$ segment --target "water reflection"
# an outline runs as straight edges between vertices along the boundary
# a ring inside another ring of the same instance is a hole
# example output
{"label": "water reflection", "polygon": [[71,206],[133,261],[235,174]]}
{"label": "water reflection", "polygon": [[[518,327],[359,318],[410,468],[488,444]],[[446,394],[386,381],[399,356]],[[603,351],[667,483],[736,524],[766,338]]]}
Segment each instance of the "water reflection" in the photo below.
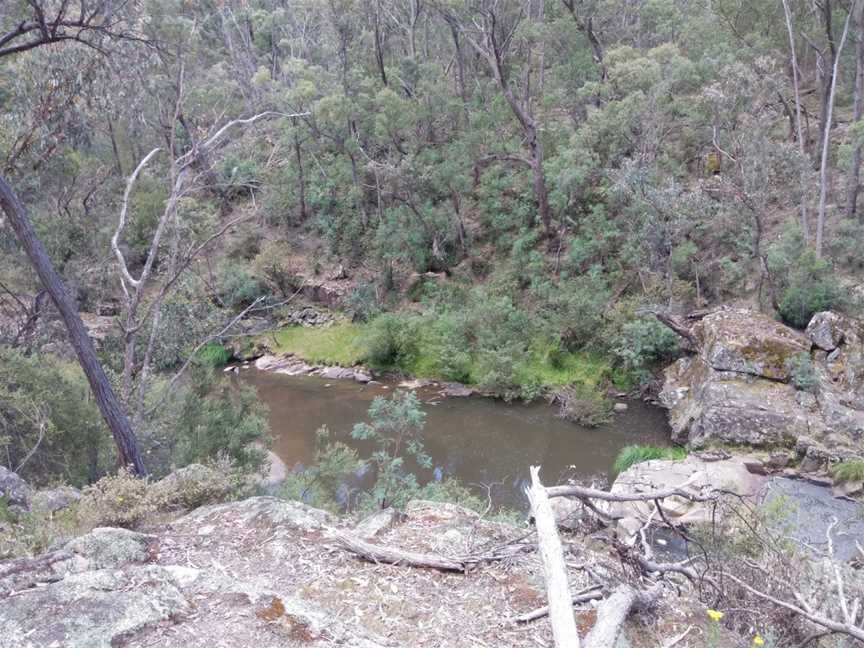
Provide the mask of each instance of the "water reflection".
{"label": "water reflection", "polygon": [[[521,507],[528,465],[543,465],[543,480],[551,484],[573,473],[584,476],[609,474],[617,452],[624,446],[633,443],[669,444],[669,427],[663,410],[638,402],[631,402],[628,411],[617,415],[611,424],[597,428],[584,428],[557,418],[554,409],[545,404],[508,404],[487,398],[442,398],[436,390],[419,394],[427,414],[424,441],[435,466],[422,477],[439,480],[454,475],[467,484],[493,485],[492,492],[496,503]],[[325,424],[336,439],[346,441],[368,457],[368,448],[350,438],[350,431],[354,424],[367,419],[367,410],[374,396],[391,394],[394,389],[383,386],[366,386],[348,381],[330,381],[308,377],[292,377],[246,368],[237,379],[257,387],[260,397],[270,408],[271,431],[275,439],[273,450],[290,467],[299,463],[308,464],[314,459],[316,429]]]}

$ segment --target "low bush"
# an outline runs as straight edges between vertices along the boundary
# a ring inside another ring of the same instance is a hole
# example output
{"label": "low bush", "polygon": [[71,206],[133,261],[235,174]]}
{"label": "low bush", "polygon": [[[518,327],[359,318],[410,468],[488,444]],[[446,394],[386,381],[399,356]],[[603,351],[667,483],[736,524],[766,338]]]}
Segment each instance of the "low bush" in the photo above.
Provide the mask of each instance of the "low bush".
{"label": "low bush", "polygon": [[835,464],[832,468],[831,473],[836,482],[844,483],[864,482],[864,460],[860,459],[848,460]]}
{"label": "low bush", "polygon": [[564,419],[588,427],[595,427],[610,422],[612,418],[613,404],[602,392],[595,388],[587,385],[576,384],[568,387],[556,393],[556,399],[559,404],[559,416]]}
{"label": "low bush", "polygon": [[624,447],[618,454],[613,466],[613,470],[616,474],[620,474],[632,466],[646,461],[658,459],[675,460],[681,460],[686,458],[688,454],[686,448],[676,447],[664,447],[645,445],[630,445]]}
{"label": "low bush", "polygon": [[614,342],[612,351],[622,366],[641,381],[647,380],[650,375],[650,368],[659,361],[669,359],[675,356],[679,350],[679,340],[675,333],[654,318],[639,318],[624,323]]}
{"label": "low bush", "polygon": [[211,342],[203,346],[196,355],[196,360],[199,364],[210,367],[220,367],[225,365],[231,360],[231,351],[220,344],[215,342]]}
{"label": "low bush", "polygon": [[787,366],[791,373],[793,385],[799,390],[803,391],[812,392],[815,388],[818,382],[818,378],[811,358],[808,353],[797,354],[787,361]]}
{"label": "low bush", "polygon": [[129,528],[135,527],[149,515],[156,511],[155,504],[148,494],[148,482],[134,475],[125,469],[121,469],[117,474],[104,477],[94,484],[85,488],[78,504],[78,515],[89,527],[106,526]]}

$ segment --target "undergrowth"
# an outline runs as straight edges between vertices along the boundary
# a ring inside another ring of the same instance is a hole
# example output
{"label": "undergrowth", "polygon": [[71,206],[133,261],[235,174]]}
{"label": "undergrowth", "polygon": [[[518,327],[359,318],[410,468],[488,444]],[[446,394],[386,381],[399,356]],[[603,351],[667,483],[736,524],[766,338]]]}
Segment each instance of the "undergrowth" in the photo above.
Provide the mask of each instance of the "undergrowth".
{"label": "undergrowth", "polygon": [[836,482],[844,483],[859,482],[864,481],[864,460],[859,459],[857,460],[849,460],[838,463],[832,469],[832,474]]}

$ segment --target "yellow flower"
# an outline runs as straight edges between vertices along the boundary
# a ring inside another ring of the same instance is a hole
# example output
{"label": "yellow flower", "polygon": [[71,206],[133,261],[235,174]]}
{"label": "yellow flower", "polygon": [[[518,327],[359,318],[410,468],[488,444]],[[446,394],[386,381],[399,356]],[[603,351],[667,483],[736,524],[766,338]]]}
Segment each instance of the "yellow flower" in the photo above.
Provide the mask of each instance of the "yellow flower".
{"label": "yellow flower", "polygon": [[758,633],[754,636],[753,643],[756,646],[763,646],[765,643],[765,641]]}
{"label": "yellow flower", "polygon": [[718,622],[724,617],[724,613],[713,609],[707,609],[707,613],[709,617],[712,621]]}

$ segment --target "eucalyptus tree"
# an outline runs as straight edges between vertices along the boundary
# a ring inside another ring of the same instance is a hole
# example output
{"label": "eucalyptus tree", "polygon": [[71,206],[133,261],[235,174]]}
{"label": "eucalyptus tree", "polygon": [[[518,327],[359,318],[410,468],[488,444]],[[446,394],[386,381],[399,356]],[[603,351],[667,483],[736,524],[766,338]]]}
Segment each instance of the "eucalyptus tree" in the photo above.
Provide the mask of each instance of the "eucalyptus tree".
{"label": "eucalyptus tree", "polygon": [[[48,0],[28,0],[4,4],[0,11],[0,61],[47,45],[70,42],[85,46],[107,55],[107,47],[115,40],[144,40],[137,28],[134,4],[128,0],[103,0],[95,2],[52,2]],[[145,468],[131,424],[98,359],[90,337],[62,280],[28,216],[24,206],[4,177],[0,174],[0,206],[45,289],[61,316],[80,364],[87,378],[101,413],[114,438],[118,451],[118,464],[131,467],[137,474],[146,474]]]}

